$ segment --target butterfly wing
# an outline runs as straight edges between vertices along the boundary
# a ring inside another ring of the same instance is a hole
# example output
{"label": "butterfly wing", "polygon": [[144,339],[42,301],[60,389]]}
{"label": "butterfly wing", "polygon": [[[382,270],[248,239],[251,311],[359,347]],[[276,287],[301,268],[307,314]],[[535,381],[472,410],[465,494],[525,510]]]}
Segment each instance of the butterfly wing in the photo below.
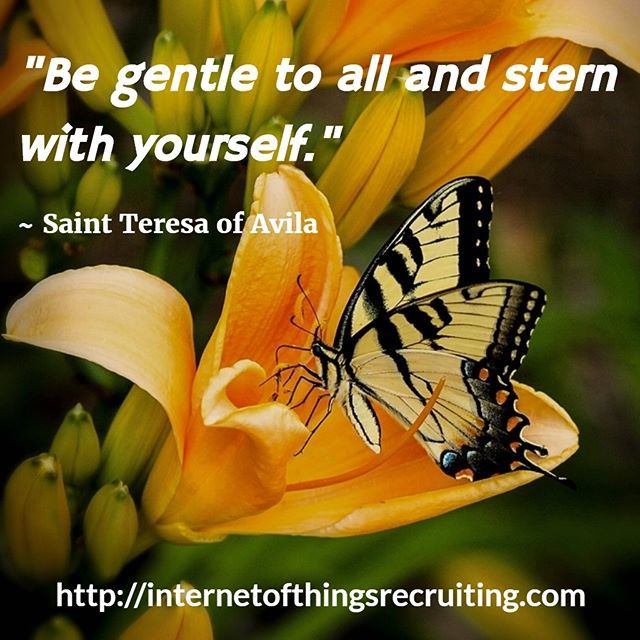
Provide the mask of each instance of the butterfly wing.
{"label": "butterfly wing", "polygon": [[360,280],[347,304],[336,333],[334,347],[339,350],[348,345],[352,337],[374,320],[381,313],[385,313],[401,305],[445,290],[485,281],[489,278],[488,249],[489,233],[492,211],[492,191],[489,181],[478,177],[465,177],[447,183],[419,206],[376,255]]}
{"label": "butterfly wing", "polygon": [[519,468],[537,469],[524,454],[528,451],[540,453],[541,448],[523,439],[522,432],[528,420],[514,408],[517,397],[509,381],[527,352],[530,336],[544,308],[545,296],[541,289],[524,283],[495,281],[467,286],[411,301],[389,311],[381,310],[374,320],[352,337],[349,373],[363,392],[380,403],[406,425],[411,425],[421,412],[439,379],[445,377],[445,385],[433,410],[418,431],[418,439],[445,471],[454,476],[464,475],[477,479]]}

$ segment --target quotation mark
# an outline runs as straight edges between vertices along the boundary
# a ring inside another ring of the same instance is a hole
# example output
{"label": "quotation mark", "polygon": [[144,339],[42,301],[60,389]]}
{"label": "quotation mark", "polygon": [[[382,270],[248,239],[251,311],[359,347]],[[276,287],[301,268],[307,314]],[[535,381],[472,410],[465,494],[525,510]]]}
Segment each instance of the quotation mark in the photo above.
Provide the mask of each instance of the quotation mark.
{"label": "quotation mark", "polygon": [[[324,129],[323,138],[331,140],[339,140],[342,136],[343,126],[339,125],[327,125]],[[314,158],[314,153],[306,153],[304,157],[304,161],[311,162]]]}
{"label": "quotation mark", "polygon": [[28,55],[27,58],[26,69],[43,69],[45,65],[46,61],[46,56],[42,55]]}
{"label": "quotation mark", "polygon": [[323,138],[328,139],[340,139],[342,135],[343,126],[339,125],[329,125],[325,127]]}

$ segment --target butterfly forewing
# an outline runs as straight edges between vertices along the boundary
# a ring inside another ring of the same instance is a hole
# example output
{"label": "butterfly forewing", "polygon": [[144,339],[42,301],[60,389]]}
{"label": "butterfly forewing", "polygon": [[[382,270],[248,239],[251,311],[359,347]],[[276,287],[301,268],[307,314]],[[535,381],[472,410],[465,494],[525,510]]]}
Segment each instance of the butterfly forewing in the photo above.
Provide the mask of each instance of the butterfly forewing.
{"label": "butterfly forewing", "polygon": [[492,208],[491,184],[483,178],[461,178],[445,185],[423,203],[375,256],[348,302],[337,331],[335,345],[338,349],[379,314],[416,299],[449,289],[487,280],[489,276],[488,245]]}

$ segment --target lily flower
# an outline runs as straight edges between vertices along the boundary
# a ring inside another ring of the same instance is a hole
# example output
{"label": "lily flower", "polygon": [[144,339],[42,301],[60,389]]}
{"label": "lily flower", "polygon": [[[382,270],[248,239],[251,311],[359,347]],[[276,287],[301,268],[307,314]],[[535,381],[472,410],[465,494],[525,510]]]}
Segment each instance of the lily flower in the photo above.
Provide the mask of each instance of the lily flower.
{"label": "lily flower", "polygon": [[[272,399],[273,387],[263,383],[276,367],[276,349],[302,364],[310,363],[309,334],[294,325],[301,324],[313,331],[317,320],[304,313],[307,299],[315,309],[319,323],[331,334],[357,278],[355,270],[342,267],[341,249],[327,200],[299,170],[282,164],[276,172],[258,178],[252,212],[237,251],[221,316],[196,370],[187,302],[168,284],[141,271],[112,266],[86,268],[55,275],[38,284],[10,310],[7,320],[7,338],[87,358],[128,378],[164,406],[175,437],[167,439],[152,468],[141,500],[145,516],[161,537],[177,542],[216,540],[230,533],[277,533],[322,536],[348,536],[382,530],[431,517],[509,490],[538,478],[534,472],[518,471],[471,483],[457,481],[445,475],[398,422],[382,414],[383,446],[394,455],[378,457],[363,445],[343,412],[336,408],[300,454],[295,456],[310,435],[304,422],[309,406],[294,410]],[[551,470],[577,449],[577,429],[569,417],[552,399],[523,385],[516,385],[520,408],[531,420],[526,436],[545,445],[550,455],[539,463]],[[269,221],[289,211],[302,211],[317,218],[318,234],[253,234],[250,229],[259,212]]]}

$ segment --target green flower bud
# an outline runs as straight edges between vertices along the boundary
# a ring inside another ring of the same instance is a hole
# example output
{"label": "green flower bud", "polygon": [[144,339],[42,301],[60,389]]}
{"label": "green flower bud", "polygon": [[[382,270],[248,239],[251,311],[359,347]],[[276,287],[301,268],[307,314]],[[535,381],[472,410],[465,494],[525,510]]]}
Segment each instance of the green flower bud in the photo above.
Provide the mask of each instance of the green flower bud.
{"label": "green flower bud", "polygon": [[113,160],[106,161],[95,161],[84,174],[79,182],[76,194],[75,210],[81,212],[86,217],[99,217],[112,212],[120,200],[122,189],[122,180],[117,161]]}
{"label": "green flower bud", "polygon": [[77,487],[81,487],[86,484],[97,471],[100,461],[100,445],[91,415],[83,409],[82,405],[78,403],[65,417],[54,438],[49,452],[58,458],[63,471],[65,483]]}
{"label": "green flower bud", "polygon": [[[67,101],[66,92],[44,92],[40,90],[36,90],[23,105],[20,111],[19,130],[33,138],[38,135],[48,136],[61,134],[61,128],[68,122]],[[60,195],[67,185],[70,174],[70,161],[67,153],[61,161],[55,161],[52,153],[47,160],[40,161],[35,158],[31,161],[22,163],[22,172],[27,183],[37,196],[41,198],[53,198]]]}
{"label": "green flower bud", "polygon": [[219,0],[220,19],[222,28],[223,36],[227,50],[231,53],[236,53],[244,31],[256,12],[256,5],[255,0]]}
{"label": "green flower bud", "polygon": [[91,565],[97,577],[104,582],[116,577],[131,555],[138,531],[138,520],[135,504],[126,485],[119,480],[102,487],[92,498],[85,513],[84,522],[84,531],[86,550]]}
{"label": "green flower bud", "polygon": [[154,133],[153,118],[148,105],[140,98],[129,108],[113,108],[110,98],[117,81],[120,69],[126,66],[128,62],[101,0],[66,0],[62,3],[58,0],[30,0],[29,5],[38,24],[46,40],[57,55],[67,57],[71,62],[74,69],[88,62],[96,65],[101,71],[92,91],[79,92],[78,96],[94,110],[108,113],[130,132],[146,136]]}
{"label": "green flower bud", "polygon": [[339,235],[345,248],[359,240],[386,208],[415,165],[425,128],[425,114],[422,94],[407,90],[405,84],[408,74],[406,70],[401,69],[385,91],[373,98],[360,114],[318,181],[317,186],[326,196],[333,210]]}
{"label": "green flower bud", "polygon": [[33,635],[32,640],[83,640],[83,636],[78,628],[69,618],[62,616],[55,616],[39,627]]}
{"label": "green flower bud", "polygon": [[[177,134],[183,138],[190,134],[200,131],[204,126],[204,106],[202,98],[199,94],[193,91],[187,91],[183,88],[177,91],[171,91],[168,87],[161,91],[151,92],[151,99],[158,131],[161,135],[170,134]],[[185,48],[172,31],[164,30],[157,37],[154,44],[152,59],[152,65],[163,64],[173,70],[179,65],[189,64],[189,58]]]}
{"label": "green flower bud", "polygon": [[41,243],[35,242],[29,242],[26,246],[21,249],[19,253],[19,263],[21,271],[26,278],[33,282],[37,282],[43,279],[48,273],[49,260],[46,252],[43,248]]}
{"label": "green flower bud", "polygon": [[210,55],[209,49],[214,36],[212,32],[215,23],[218,18],[216,3],[209,0],[182,0],[178,2],[174,0],[160,0],[160,22],[162,30],[167,29],[173,32],[184,45],[191,61],[197,65],[202,64],[207,56]]}
{"label": "green flower bud", "polygon": [[247,133],[252,134],[271,117],[279,112],[279,108],[287,94],[276,89],[276,68],[283,58],[293,56],[293,28],[284,0],[266,0],[262,7],[254,16],[245,29],[234,60],[234,65],[251,64],[257,67],[259,74],[252,91],[244,92],[230,91],[228,109],[228,121],[231,133]]}
{"label": "green flower bud", "polygon": [[110,426],[102,448],[102,461],[99,476],[100,485],[120,479],[128,485],[134,493],[142,488],[150,469],[170,431],[169,423],[165,411],[155,399],[138,387],[134,386],[125,399]]}
{"label": "green flower bud", "polygon": [[61,578],[66,572],[69,564],[71,548],[71,524],[65,491],[61,466],[53,455],[42,454],[22,462],[8,479],[4,495],[4,516],[7,553],[17,576],[28,581],[45,582]]}

